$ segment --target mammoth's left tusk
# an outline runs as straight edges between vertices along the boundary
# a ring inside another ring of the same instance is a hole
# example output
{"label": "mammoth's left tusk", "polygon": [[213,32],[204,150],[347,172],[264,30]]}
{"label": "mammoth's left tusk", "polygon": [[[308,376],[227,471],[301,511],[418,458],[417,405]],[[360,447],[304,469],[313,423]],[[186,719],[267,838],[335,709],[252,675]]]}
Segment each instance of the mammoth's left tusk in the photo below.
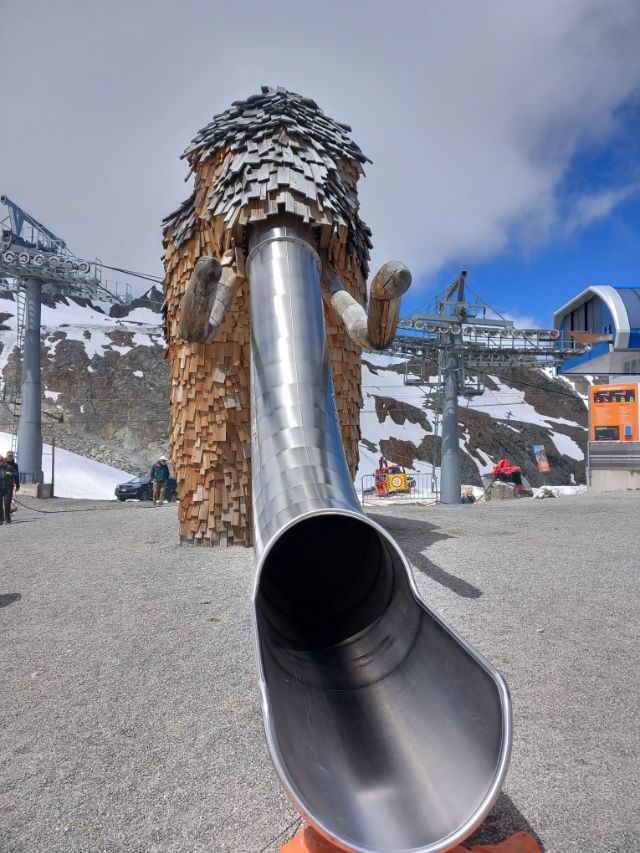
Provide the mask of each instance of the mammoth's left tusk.
{"label": "mammoth's left tusk", "polygon": [[325,297],[343,323],[350,338],[363,349],[368,351],[384,349],[389,346],[395,336],[400,314],[401,297],[408,289],[412,280],[410,270],[399,261],[392,261],[383,265],[372,281],[368,314],[364,309],[345,289],[337,274],[332,274],[328,282]]}

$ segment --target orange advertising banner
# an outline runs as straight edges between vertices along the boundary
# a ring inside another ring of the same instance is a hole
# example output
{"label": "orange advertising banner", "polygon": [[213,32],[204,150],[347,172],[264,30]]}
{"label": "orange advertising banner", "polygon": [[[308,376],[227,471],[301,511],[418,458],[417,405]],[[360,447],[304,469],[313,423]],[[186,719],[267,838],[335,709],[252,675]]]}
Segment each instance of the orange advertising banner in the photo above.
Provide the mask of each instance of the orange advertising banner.
{"label": "orange advertising banner", "polygon": [[539,472],[544,473],[549,473],[551,470],[550,465],[546,456],[544,445],[533,445],[534,454]]}
{"label": "orange advertising banner", "polygon": [[590,388],[590,441],[610,440],[629,441],[640,441],[639,418],[638,384],[634,383],[624,384],[595,385]]}

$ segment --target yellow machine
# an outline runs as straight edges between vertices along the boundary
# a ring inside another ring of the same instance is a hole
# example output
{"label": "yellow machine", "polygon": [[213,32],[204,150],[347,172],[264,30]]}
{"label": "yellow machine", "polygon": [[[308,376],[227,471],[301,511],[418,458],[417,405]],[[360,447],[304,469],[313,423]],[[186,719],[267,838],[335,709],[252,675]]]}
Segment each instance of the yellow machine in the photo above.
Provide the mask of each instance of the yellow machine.
{"label": "yellow machine", "polygon": [[407,475],[403,467],[389,462],[383,457],[380,457],[379,468],[375,471],[374,478],[375,488],[378,496],[383,497],[392,493],[409,493],[416,484],[415,480]]}
{"label": "yellow machine", "polygon": [[408,476],[404,473],[394,473],[386,475],[386,489],[388,493],[397,492],[405,492],[409,490],[408,481]]}

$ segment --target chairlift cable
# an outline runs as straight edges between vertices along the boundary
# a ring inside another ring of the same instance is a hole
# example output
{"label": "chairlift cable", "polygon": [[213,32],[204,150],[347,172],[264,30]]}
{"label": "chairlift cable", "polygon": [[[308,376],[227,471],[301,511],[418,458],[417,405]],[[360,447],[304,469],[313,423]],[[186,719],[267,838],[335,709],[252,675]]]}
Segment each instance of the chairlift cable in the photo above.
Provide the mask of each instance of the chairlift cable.
{"label": "chairlift cable", "polygon": [[163,278],[152,274],[142,273],[123,268],[108,265],[101,262],[96,263],[102,268],[118,272],[130,276],[140,278],[144,280],[151,281],[155,283],[162,284],[164,280]]}

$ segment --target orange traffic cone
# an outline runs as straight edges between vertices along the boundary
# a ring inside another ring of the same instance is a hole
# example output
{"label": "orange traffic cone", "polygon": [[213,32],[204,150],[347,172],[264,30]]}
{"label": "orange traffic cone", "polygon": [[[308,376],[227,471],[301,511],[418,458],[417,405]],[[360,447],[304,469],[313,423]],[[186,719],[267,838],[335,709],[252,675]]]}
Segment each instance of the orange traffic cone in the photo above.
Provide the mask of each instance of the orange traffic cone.
{"label": "orange traffic cone", "polygon": [[[520,832],[497,844],[485,845],[475,845],[469,849],[458,846],[450,851],[450,853],[542,853],[540,846],[530,834],[524,832]],[[296,834],[294,838],[281,848],[281,853],[344,853],[340,849],[325,839],[309,826]]]}

